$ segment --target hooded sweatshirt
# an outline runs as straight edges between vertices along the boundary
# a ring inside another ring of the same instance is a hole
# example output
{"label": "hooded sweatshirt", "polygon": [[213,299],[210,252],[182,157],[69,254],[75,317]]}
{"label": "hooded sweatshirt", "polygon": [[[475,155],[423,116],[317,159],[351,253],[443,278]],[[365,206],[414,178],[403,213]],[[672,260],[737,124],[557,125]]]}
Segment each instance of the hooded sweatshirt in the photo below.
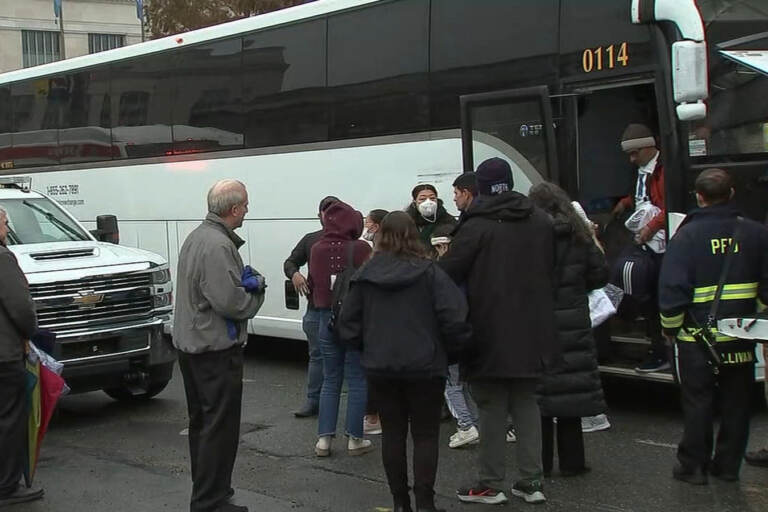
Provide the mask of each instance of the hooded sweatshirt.
{"label": "hooded sweatshirt", "polygon": [[[361,213],[344,202],[338,201],[326,209],[323,213],[323,234],[312,247],[309,262],[309,283],[312,302],[316,308],[327,309],[332,306],[332,295],[333,277],[344,271],[350,263],[355,267],[362,265],[370,256],[371,248],[365,241],[359,240],[363,227],[363,217]],[[351,253],[352,262],[348,261]]]}
{"label": "hooded sweatshirt", "polygon": [[362,365],[370,375],[397,378],[421,378],[442,377],[446,375],[449,355],[456,356],[465,349],[471,338],[471,327],[466,323],[467,305],[463,294],[447,275],[430,260],[401,257],[380,251],[356,273],[351,282],[350,289],[343,306],[339,326],[340,339],[362,352]]}
{"label": "hooded sweatshirt", "polygon": [[498,195],[477,197],[462,220],[462,227],[455,233],[449,252],[437,263],[458,283],[466,283],[470,310],[469,319],[474,331],[472,350],[463,361],[462,372],[470,380],[483,379],[533,378],[541,375],[545,366],[554,363],[557,356],[554,305],[554,234],[551,218],[522,194],[512,191]]}

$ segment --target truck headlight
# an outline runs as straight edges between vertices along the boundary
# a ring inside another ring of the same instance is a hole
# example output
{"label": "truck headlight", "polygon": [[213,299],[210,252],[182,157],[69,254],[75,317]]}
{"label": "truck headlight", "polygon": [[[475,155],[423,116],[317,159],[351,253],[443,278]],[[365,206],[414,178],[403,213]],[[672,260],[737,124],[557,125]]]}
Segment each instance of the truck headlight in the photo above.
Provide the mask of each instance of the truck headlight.
{"label": "truck headlight", "polygon": [[172,293],[170,292],[168,293],[159,294],[153,296],[153,308],[161,308],[168,307],[172,305]]}
{"label": "truck headlight", "polygon": [[152,272],[151,275],[151,280],[152,284],[163,284],[168,282],[171,280],[171,276],[169,268],[165,267],[166,268],[161,268]]}

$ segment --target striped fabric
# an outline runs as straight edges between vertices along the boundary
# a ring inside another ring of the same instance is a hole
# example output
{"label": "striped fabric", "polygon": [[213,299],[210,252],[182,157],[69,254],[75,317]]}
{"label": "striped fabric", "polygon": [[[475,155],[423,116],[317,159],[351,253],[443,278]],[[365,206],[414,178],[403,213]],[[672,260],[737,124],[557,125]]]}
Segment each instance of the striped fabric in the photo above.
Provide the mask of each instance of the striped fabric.
{"label": "striped fabric", "polygon": [[[723,300],[754,299],[757,297],[758,285],[757,281],[752,283],[746,283],[728,284],[724,286],[721,298]],[[705,303],[713,301],[715,297],[717,289],[717,285],[713,286],[694,288],[693,303]]]}

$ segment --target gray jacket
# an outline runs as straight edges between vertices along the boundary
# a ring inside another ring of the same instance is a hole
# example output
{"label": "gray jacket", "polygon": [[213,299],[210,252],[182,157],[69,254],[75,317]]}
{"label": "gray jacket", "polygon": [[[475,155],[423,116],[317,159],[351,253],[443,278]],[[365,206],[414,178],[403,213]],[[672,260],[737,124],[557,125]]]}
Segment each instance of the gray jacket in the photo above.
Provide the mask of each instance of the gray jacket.
{"label": "gray jacket", "polygon": [[[209,213],[204,222],[188,236],[183,245],[179,257],[176,286],[176,295],[173,334],[173,343],[181,352],[194,353],[225,350],[235,345],[244,345],[247,340],[247,320],[256,315],[264,300],[264,293],[256,295],[246,292],[241,283],[243,264],[237,249],[245,243],[214,214]],[[236,341],[228,337],[226,319],[234,321],[239,329]]]}
{"label": "gray jacket", "polygon": [[18,264],[14,254],[0,243],[0,363],[22,361],[24,341],[29,340],[36,330],[37,324],[34,306],[26,279]]}

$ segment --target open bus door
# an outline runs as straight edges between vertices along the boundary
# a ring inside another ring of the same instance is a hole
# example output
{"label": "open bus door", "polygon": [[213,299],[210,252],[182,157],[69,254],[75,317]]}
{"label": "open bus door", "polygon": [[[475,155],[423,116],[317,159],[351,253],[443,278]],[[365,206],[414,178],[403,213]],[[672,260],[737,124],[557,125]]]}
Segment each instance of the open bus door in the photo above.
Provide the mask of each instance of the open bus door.
{"label": "open bus door", "polygon": [[531,186],[544,181],[558,182],[558,166],[552,110],[547,86],[531,87],[467,95],[460,97],[463,164],[465,172],[474,171],[478,164],[488,158],[497,157],[503,158],[509,162],[513,171],[516,190],[526,194]]}

